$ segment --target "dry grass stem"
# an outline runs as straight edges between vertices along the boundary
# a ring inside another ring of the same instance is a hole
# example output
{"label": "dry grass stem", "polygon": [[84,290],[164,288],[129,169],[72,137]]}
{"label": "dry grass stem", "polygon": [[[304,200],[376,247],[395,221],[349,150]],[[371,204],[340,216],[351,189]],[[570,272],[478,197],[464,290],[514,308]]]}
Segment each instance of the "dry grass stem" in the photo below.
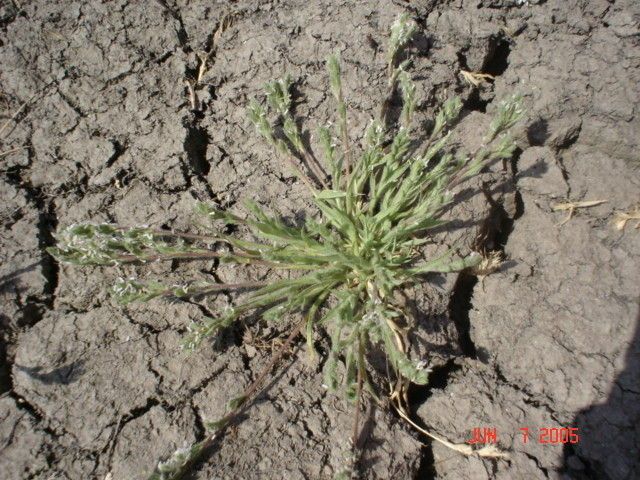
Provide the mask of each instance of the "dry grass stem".
{"label": "dry grass stem", "polygon": [[452,450],[467,456],[471,457],[473,456],[483,458],[496,458],[509,459],[510,457],[509,453],[498,448],[494,445],[487,445],[480,449],[476,450],[467,444],[461,444],[450,442],[444,438],[434,434],[416,424],[409,416],[405,409],[394,404],[394,407],[400,416],[417,430],[432,439]]}
{"label": "dry grass stem", "polygon": [[492,75],[488,74],[479,72],[475,72],[463,70],[460,70],[460,72],[466,82],[476,87],[480,86],[480,84],[488,82],[490,80],[492,81],[496,78]]}
{"label": "dry grass stem", "polygon": [[15,120],[22,111],[28,104],[32,99],[29,99],[21,104],[21,106],[13,113],[11,117],[4,122],[0,128],[0,135],[1,135],[11,122]]}
{"label": "dry grass stem", "polygon": [[24,146],[22,147],[18,147],[2,152],[0,152],[0,157],[1,157],[24,150],[29,148],[28,146]]}
{"label": "dry grass stem", "polygon": [[607,202],[607,200],[594,200],[590,201],[583,201],[573,202],[571,201],[563,203],[552,205],[552,209],[555,211],[568,211],[567,217],[561,222],[557,225],[563,225],[569,221],[573,216],[576,210],[580,208],[590,208]]}
{"label": "dry grass stem", "polygon": [[640,204],[631,210],[627,212],[616,212],[615,216],[613,221],[616,229],[622,232],[625,228],[628,221],[634,220],[638,220],[635,226],[635,229],[640,229]]}

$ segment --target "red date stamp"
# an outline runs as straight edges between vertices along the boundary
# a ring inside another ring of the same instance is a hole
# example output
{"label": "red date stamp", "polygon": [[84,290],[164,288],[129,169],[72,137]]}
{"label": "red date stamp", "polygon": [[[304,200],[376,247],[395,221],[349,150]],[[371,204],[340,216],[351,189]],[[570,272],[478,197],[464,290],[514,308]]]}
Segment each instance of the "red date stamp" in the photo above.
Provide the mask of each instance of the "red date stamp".
{"label": "red date stamp", "polygon": [[[521,441],[525,444],[532,440],[536,440],[540,444],[577,444],[580,440],[579,432],[577,427],[546,427],[540,428],[536,431],[526,427],[519,428]],[[468,444],[498,444],[498,432],[496,427],[475,427],[472,430],[470,439],[465,442]]]}

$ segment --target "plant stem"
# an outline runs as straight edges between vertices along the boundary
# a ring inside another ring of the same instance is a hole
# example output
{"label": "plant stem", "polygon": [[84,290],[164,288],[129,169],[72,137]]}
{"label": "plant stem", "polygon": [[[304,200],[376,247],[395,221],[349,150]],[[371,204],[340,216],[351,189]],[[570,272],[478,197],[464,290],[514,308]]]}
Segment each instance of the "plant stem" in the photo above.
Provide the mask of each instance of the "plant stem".
{"label": "plant stem", "polygon": [[153,235],[158,236],[172,238],[182,238],[190,240],[196,240],[206,242],[225,242],[225,239],[218,237],[210,235],[206,235],[186,233],[176,232],[158,229],[151,232]]}
{"label": "plant stem", "polygon": [[386,94],[380,108],[379,115],[379,120],[382,126],[386,126],[386,119],[388,111],[392,103],[394,94],[396,90],[396,82],[393,75],[392,71],[393,71],[390,64],[390,74],[389,83]]}
{"label": "plant stem", "polygon": [[343,95],[342,86],[341,83],[338,93],[338,103],[340,111],[339,115],[340,125],[340,133],[341,133],[344,152],[345,184],[348,184],[349,177],[351,172],[352,157],[347,127],[347,122],[346,107]]}
{"label": "plant stem", "polygon": [[324,179],[326,175],[317,161],[309,152],[305,150],[301,152],[301,153],[306,163],[310,168],[314,174],[323,188],[327,190],[328,186]]}
{"label": "plant stem", "polygon": [[[284,356],[295,339],[301,332],[302,329],[306,323],[306,318],[303,318],[294,328],[290,333],[286,340],[278,350],[272,357],[270,361],[264,369],[259,374],[249,387],[244,391],[242,396],[248,400],[258,389],[273,368]],[[243,403],[224,417],[230,421],[236,417],[247,403],[246,399]]]}
{"label": "plant stem", "polygon": [[397,52],[391,59],[388,64],[387,70],[388,80],[388,86],[386,94],[380,108],[379,116],[379,120],[383,127],[386,126],[386,117],[393,100],[393,97],[396,91],[397,81],[397,76],[395,71],[395,67],[397,55]]}
{"label": "plant stem", "polygon": [[345,179],[348,180],[351,172],[351,150],[349,142],[348,133],[346,127],[346,114],[343,124],[344,123],[345,127],[342,134],[343,138],[342,139],[344,147],[345,157]]}
{"label": "plant stem", "polygon": [[218,423],[221,425],[219,429],[200,443],[200,448],[199,453],[186,464],[182,468],[180,472],[175,476],[171,480],[177,480],[185,475],[200,459],[205,451],[209,449],[228,426],[237,418],[240,413],[248,407],[248,402],[264,381],[271,371],[284,356],[293,342],[300,333],[306,322],[306,317],[304,317],[293,329],[285,341],[280,347],[272,356],[270,361],[251,384],[245,389],[240,398],[245,398],[238,406],[224,416]]}
{"label": "plant stem", "polygon": [[359,423],[363,378],[363,367],[364,355],[362,341],[360,338],[358,341],[358,350],[357,373],[356,408],[355,406],[354,424],[352,438],[352,447],[355,453],[358,449]]}
{"label": "plant stem", "polygon": [[293,168],[297,175],[305,184],[309,189],[312,194],[316,194],[316,189],[310,177],[306,175],[297,163],[294,156],[290,153],[287,155],[282,155],[287,163]]}
{"label": "plant stem", "polygon": [[24,150],[29,148],[28,146],[24,146],[22,147],[17,147],[0,153],[0,157],[2,157],[19,151]]}
{"label": "plant stem", "polygon": [[131,254],[126,254],[120,255],[115,258],[118,262],[126,263],[143,262],[150,262],[162,260],[185,259],[199,259],[218,258],[227,255],[219,252],[207,251],[201,251],[197,252],[188,252],[168,254],[159,254],[141,257]]}
{"label": "plant stem", "polygon": [[[248,282],[232,283],[223,283],[211,285],[197,290],[189,291],[186,296],[196,296],[221,291],[259,288],[270,284],[266,281],[246,281]],[[175,296],[175,289],[171,288],[162,292],[161,296],[166,297],[170,297]]]}
{"label": "plant stem", "polygon": [[310,270],[314,267],[304,267],[299,265],[291,264],[279,263],[261,259],[250,255],[238,252],[195,251],[197,252],[191,252],[149,255],[145,257],[141,257],[131,254],[125,254],[117,256],[114,260],[121,263],[150,262],[172,260],[193,260],[230,257],[237,257],[248,260],[246,263],[252,264],[263,265],[272,268],[278,269],[301,270]]}
{"label": "plant stem", "polygon": [[15,120],[22,111],[31,101],[36,95],[34,95],[26,101],[22,103],[20,107],[16,110],[10,118],[6,120],[0,128],[0,134],[4,131],[13,120]]}

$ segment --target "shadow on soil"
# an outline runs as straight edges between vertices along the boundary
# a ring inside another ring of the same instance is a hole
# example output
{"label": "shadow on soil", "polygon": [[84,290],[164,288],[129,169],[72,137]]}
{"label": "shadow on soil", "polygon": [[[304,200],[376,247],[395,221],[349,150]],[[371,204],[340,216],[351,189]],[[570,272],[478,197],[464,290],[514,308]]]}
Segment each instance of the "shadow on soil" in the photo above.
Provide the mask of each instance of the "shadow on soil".
{"label": "shadow on soil", "polygon": [[18,364],[14,364],[15,368],[23,372],[33,379],[47,385],[56,384],[67,385],[76,381],[84,372],[84,360],[77,360],[47,371],[46,367],[26,367]]}
{"label": "shadow on soil", "polygon": [[615,378],[606,402],[602,404],[595,404],[577,414],[570,426],[578,428],[580,439],[578,444],[566,444],[564,451],[564,469],[572,479],[583,480],[602,480],[635,479],[640,478],[640,456],[638,456],[638,442],[640,431],[640,308],[636,324],[636,331],[626,355],[625,369]]}

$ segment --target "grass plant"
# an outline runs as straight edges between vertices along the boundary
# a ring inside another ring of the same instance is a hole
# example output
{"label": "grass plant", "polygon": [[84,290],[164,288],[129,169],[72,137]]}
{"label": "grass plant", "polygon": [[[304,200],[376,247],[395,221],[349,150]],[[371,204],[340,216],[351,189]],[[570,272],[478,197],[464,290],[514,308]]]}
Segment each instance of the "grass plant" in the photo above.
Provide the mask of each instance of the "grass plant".
{"label": "grass plant", "polygon": [[[454,201],[454,188],[496,160],[511,158],[516,145],[507,132],[523,115],[517,96],[501,103],[479,149],[467,155],[453,147],[450,135],[463,106],[456,96],[443,102],[427,134],[412,122],[416,108],[415,87],[408,72],[409,61],[399,61],[417,26],[404,14],[392,24],[387,56],[390,94],[398,93],[403,102],[397,126],[385,130],[386,108],[369,124],[359,149],[352,142],[338,56],[328,57],[329,88],[337,107],[336,123],[319,129],[318,136],[325,159],[321,164],[306,146],[292,110],[291,76],[270,82],[265,87],[265,101],[251,100],[247,114],[258,132],[306,186],[317,209],[301,226],[292,226],[251,202],[246,205],[251,214],[247,218],[202,202],[196,205],[196,213],[211,221],[207,234],[180,233],[149,228],[123,228],[105,224],[73,225],[57,234],[58,245],[48,251],[60,261],[81,265],[114,265],[170,260],[214,259],[240,265],[261,265],[295,272],[287,278],[266,282],[249,280],[233,284],[197,282],[177,286],[158,282],[142,282],[135,279],[119,280],[111,290],[120,303],[147,301],[157,297],[190,297],[241,289],[250,291],[243,301],[217,315],[190,326],[183,347],[189,351],[252,312],[259,310],[269,323],[299,317],[286,342],[248,390],[230,401],[227,416],[208,424],[211,434],[204,441],[176,452],[170,459],[159,463],[152,479],[178,479],[203,453],[246,405],[300,333],[306,336],[309,352],[314,352],[314,334],[319,329],[330,337],[331,349],[324,363],[324,382],[328,389],[340,389],[355,406],[354,439],[358,431],[361,397],[374,392],[367,357],[373,345],[382,347],[392,370],[391,401],[403,411],[408,384],[427,384],[430,374],[427,362],[410,359],[409,349],[413,323],[403,307],[402,294],[408,286],[426,281],[426,274],[456,272],[479,265],[484,258],[475,252],[461,257],[455,248],[424,259],[422,246],[436,243],[430,231],[446,223],[442,216]],[[237,225],[254,235],[250,241],[223,233],[225,225]]]}

